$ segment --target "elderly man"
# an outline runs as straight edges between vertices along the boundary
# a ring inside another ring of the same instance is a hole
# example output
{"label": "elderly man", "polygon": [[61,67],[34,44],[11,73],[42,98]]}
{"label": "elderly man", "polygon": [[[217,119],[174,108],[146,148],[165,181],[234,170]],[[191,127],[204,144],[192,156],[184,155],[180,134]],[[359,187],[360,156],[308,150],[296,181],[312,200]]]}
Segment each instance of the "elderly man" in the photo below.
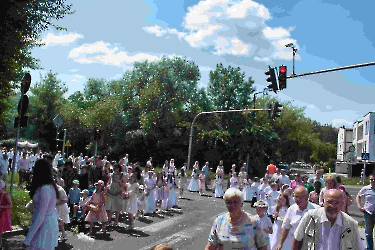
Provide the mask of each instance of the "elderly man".
{"label": "elderly man", "polygon": [[283,249],[284,250],[289,250],[291,249],[294,237],[294,233],[298,225],[304,214],[311,210],[315,209],[320,207],[319,206],[309,202],[308,199],[308,192],[306,188],[302,186],[297,186],[294,191],[294,199],[296,203],[288,208],[282,226],[280,241],[276,249],[279,250]]}
{"label": "elderly man", "polygon": [[359,234],[357,221],[352,218],[341,210],[344,200],[344,193],[336,189],[330,189],[325,194],[324,206],[315,210],[310,211],[304,215],[294,234],[293,250],[306,249],[324,250],[355,249],[360,250],[365,249]]}

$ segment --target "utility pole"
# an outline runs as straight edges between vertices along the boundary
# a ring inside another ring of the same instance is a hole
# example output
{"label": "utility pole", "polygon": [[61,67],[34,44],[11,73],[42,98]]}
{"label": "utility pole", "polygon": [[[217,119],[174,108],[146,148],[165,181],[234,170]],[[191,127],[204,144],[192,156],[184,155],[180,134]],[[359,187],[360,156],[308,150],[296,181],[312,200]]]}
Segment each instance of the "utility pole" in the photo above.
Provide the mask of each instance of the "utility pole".
{"label": "utility pole", "polygon": [[193,120],[191,124],[189,140],[188,159],[187,166],[187,170],[191,169],[190,168],[191,153],[192,147],[193,128],[195,122],[198,116],[205,114],[223,113],[236,112],[262,111],[269,111],[269,109],[243,109],[239,110],[226,110],[214,111],[202,112],[196,115]]}

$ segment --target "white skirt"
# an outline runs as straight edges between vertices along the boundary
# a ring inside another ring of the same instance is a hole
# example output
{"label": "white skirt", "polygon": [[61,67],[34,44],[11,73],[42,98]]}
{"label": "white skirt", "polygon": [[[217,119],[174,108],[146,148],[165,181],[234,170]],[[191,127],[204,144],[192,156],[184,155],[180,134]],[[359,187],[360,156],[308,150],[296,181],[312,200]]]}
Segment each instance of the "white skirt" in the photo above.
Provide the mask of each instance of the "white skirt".
{"label": "white skirt", "polygon": [[199,191],[198,180],[193,178],[192,178],[187,189],[190,191]]}

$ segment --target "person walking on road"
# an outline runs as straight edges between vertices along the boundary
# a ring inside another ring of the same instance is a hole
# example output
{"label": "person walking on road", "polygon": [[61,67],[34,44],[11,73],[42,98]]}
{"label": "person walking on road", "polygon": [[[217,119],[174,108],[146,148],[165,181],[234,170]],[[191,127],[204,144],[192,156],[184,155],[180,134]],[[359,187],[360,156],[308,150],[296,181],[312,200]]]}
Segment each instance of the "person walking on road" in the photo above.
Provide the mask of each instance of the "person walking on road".
{"label": "person walking on road", "polygon": [[[367,245],[367,249],[373,249],[373,231],[375,223],[375,216],[374,212],[375,208],[375,175],[371,174],[370,177],[370,184],[366,186],[365,186],[361,189],[356,197],[356,202],[359,210],[364,214],[365,228],[365,232]],[[361,204],[361,199],[364,195],[365,201],[363,208]]]}
{"label": "person walking on road", "polygon": [[210,178],[209,171],[209,162],[206,162],[202,169],[202,170],[204,177],[204,181],[205,189],[207,192],[208,188],[209,178]]}
{"label": "person walking on road", "polygon": [[300,250],[311,249],[312,245],[316,249],[341,250],[348,249],[365,250],[358,229],[358,222],[352,218],[341,210],[344,200],[343,192],[337,189],[330,189],[325,193],[324,202],[324,207],[308,211],[303,217],[298,226],[294,234],[294,239],[292,249],[295,250]]}
{"label": "person walking on road", "polygon": [[270,178],[274,177],[273,176],[276,172],[276,165],[275,167],[274,162],[275,161],[271,160],[269,165],[267,166],[266,170],[269,177]]}

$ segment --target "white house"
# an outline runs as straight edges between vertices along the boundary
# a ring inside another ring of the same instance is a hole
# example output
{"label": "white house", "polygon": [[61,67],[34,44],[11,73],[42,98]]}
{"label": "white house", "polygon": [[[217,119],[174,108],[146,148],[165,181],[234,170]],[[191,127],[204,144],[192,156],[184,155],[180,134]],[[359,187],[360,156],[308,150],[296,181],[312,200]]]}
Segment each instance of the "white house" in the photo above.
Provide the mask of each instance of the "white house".
{"label": "white house", "polygon": [[353,144],[353,128],[347,128],[344,126],[343,126],[339,128],[338,136],[337,149],[337,161],[341,162],[345,161],[345,153],[349,151],[349,147]]}
{"label": "white house", "polygon": [[353,128],[353,144],[356,149],[356,153],[358,161],[362,161],[361,154],[364,153],[369,153],[369,162],[375,162],[375,146],[374,148],[375,143],[374,138],[375,140],[375,112],[370,112],[365,115],[363,120],[355,122]]}

